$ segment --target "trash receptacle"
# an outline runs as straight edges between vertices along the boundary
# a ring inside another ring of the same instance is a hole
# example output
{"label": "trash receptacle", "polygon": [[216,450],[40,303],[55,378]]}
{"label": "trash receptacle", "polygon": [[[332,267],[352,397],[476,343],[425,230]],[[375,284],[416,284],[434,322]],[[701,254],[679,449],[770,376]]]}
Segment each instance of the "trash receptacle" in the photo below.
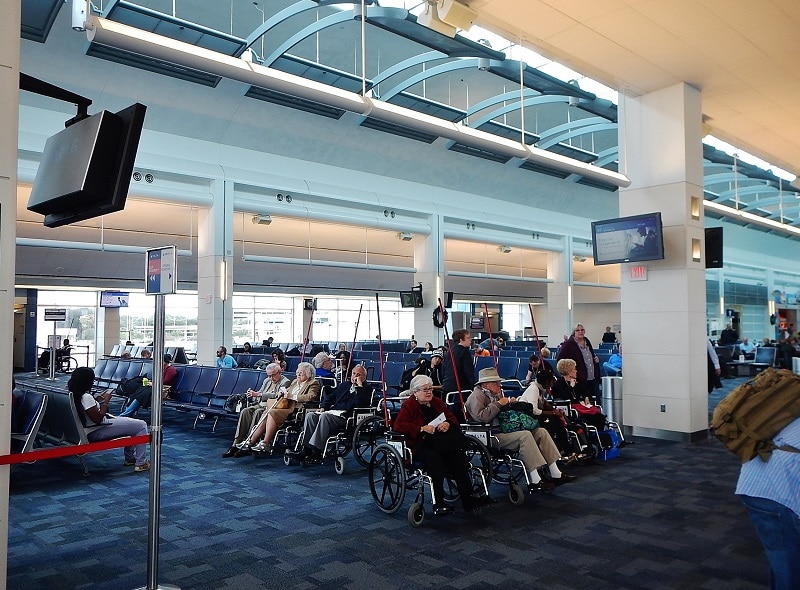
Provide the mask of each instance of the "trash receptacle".
{"label": "trash receptacle", "polygon": [[609,421],[616,422],[621,428],[623,424],[622,404],[623,400],[622,377],[616,376],[604,376],[602,379],[602,399],[601,403],[603,410]]}
{"label": "trash receptacle", "polygon": [[795,357],[793,358],[792,359],[792,372],[796,375],[800,375],[800,358],[796,357]]}

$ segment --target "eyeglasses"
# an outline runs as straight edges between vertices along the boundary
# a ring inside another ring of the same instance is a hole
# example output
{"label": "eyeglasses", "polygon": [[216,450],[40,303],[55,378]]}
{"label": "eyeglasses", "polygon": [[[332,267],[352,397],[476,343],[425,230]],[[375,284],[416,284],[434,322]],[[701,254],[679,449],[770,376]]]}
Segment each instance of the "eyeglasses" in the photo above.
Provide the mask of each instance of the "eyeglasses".
{"label": "eyeglasses", "polygon": [[424,387],[416,389],[416,391],[426,393],[432,393],[433,391],[433,387]]}

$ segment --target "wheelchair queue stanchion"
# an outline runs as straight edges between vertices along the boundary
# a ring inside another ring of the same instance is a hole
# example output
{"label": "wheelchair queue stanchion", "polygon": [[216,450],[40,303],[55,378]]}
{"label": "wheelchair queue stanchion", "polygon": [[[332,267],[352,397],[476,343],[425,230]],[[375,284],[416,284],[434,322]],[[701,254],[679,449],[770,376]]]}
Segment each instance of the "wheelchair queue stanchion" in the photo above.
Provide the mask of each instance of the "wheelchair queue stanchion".
{"label": "wheelchair queue stanchion", "polygon": [[380,316],[379,297],[378,293],[375,294],[376,302],[376,310],[378,333],[379,359],[381,379],[381,383],[384,411],[384,420],[386,428],[390,428],[390,418],[388,409],[387,394],[387,387],[385,379],[385,373],[384,358],[382,344],[382,338]]}
{"label": "wheelchair queue stanchion", "polygon": [[300,363],[304,362],[306,352],[306,348],[310,342],[310,334],[312,326],[314,313],[316,307],[316,303],[314,302],[311,307],[309,320],[305,338],[302,344],[301,352]]}
{"label": "wheelchair queue stanchion", "polygon": [[[456,384],[462,415],[462,419],[465,419],[467,415],[463,396],[461,392],[462,389],[457,369],[455,363],[453,348],[454,343],[450,342],[450,337],[446,322],[443,322],[443,328],[445,332],[446,343],[448,344],[447,348]],[[440,317],[444,318],[445,311],[442,303],[441,298],[437,298],[439,309]],[[442,393],[446,395],[446,391]]]}
{"label": "wheelchair queue stanchion", "polygon": [[539,355],[540,360],[541,358],[541,345],[540,340],[538,336],[538,332],[536,327],[534,315],[533,308],[531,303],[529,303],[529,310],[532,322],[532,326],[536,343],[537,348]]}
{"label": "wheelchair queue stanchion", "polygon": [[48,371],[48,381],[55,381],[56,365],[56,353],[57,351],[56,346],[57,338],[56,323],[54,320],[53,325],[53,338],[52,345],[50,348],[50,355]]}
{"label": "wheelchair queue stanchion", "polygon": [[488,306],[486,303],[482,303],[485,313],[490,342],[491,353],[495,370],[499,372],[498,369],[497,351],[495,349],[495,344],[496,340],[494,337],[492,329],[491,322],[488,310]]}
{"label": "wheelchair queue stanchion", "polygon": [[357,338],[358,330],[361,316],[363,308],[363,302],[360,306],[355,327],[353,342],[351,347],[347,365],[345,372],[342,378],[343,381],[347,379],[350,375],[351,368],[354,354],[355,345]]}

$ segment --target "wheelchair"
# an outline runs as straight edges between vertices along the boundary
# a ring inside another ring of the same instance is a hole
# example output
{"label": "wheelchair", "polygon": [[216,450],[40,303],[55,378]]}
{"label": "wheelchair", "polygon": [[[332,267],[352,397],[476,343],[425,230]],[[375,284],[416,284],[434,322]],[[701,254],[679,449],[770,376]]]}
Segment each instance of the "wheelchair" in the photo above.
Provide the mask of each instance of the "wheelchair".
{"label": "wheelchair", "polygon": [[[383,437],[386,430],[383,420],[378,414],[376,408],[355,408],[351,417],[347,418],[345,428],[327,439],[323,450],[321,463],[325,463],[330,458],[333,462],[335,472],[340,475],[344,474],[346,467],[345,456],[352,451],[353,456],[362,467],[369,466],[372,454],[378,440]],[[303,415],[302,420],[298,419],[300,427],[295,437],[293,446],[286,446],[287,452],[284,453],[284,462],[288,467],[296,460],[289,451],[300,451],[299,447],[303,438],[302,433],[305,415]],[[303,468],[316,463],[306,458],[300,462]]]}
{"label": "wheelchair", "polygon": [[[587,441],[582,441],[573,429],[568,428],[568,434],[573,444],[582,449],[588,444],[589,448],[587,450],[591,456],[592,461],[610,448],[600,435],[600,432],[596,426],[587,423],[576,410],[572,408],[572,402],[567,400],[553,400],[551,403],[562,410],[570,423],[581,427],[586,432]],[[626,443],[621,429],[617,422],[605,420],[605,429],[614,431],[620,443],[619,447]]]}
{"label": "wheelchair", "polygon": [[[73,372],[79,365],[77,359],[71,356],[69,350],[65,351],[59,348],[56,352],[55,370],[62,373],[69,374]],[[37,360],[37,373],[46,373],[49,371],[50,357],[50,349],[45,349]]]}
{"label": "wheelchair", "polygon": [[[407,490],[416,492],[415,498],[407,512],[408,523],[413,527],[420,527],[425,519],[425,487],[429,490],[432,504],[436,504],[438,499],[434,497],[432,482],[422,465],[414,461],[411,450],[406,444],[404,435],[388,430],[385,442],[377,445],[372,451],[368,472],[368,478],[371,495],[375,503],[382,512],[393,515],[402,507]],[[469,443],[466,453],[470,463],[470,473],[473,483],[473,489],[488,495],[487,481],[492,475],[491,459],[488,449],[477,438],[466,436]],[[453,481],[445,477],[443,502],[450,504],[458,500],[459,496]]]}
{"label": "wheelchair", "polygon": [[463,431],[466,435],[479,441],[486,450],[489,466],[485,471],[488,475],[487,480],[509,487],[507,494],[510,502],[517,506],[524,503],[526,491],[531,482],[530,477],[522,461],[515,452],[501,447],[489,424],[467,423],[461,425]]}

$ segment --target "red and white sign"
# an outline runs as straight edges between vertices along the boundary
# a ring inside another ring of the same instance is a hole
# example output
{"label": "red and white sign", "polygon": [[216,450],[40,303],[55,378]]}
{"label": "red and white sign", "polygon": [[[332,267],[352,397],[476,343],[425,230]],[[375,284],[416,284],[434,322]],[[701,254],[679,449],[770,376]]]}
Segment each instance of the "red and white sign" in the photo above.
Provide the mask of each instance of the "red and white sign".
{"label": "red and white sign", "polygon": [[629,281],[647,281],[647,267],[642,265],[638,265],[636,266],[630,266],[628,270],[629,274]]}

